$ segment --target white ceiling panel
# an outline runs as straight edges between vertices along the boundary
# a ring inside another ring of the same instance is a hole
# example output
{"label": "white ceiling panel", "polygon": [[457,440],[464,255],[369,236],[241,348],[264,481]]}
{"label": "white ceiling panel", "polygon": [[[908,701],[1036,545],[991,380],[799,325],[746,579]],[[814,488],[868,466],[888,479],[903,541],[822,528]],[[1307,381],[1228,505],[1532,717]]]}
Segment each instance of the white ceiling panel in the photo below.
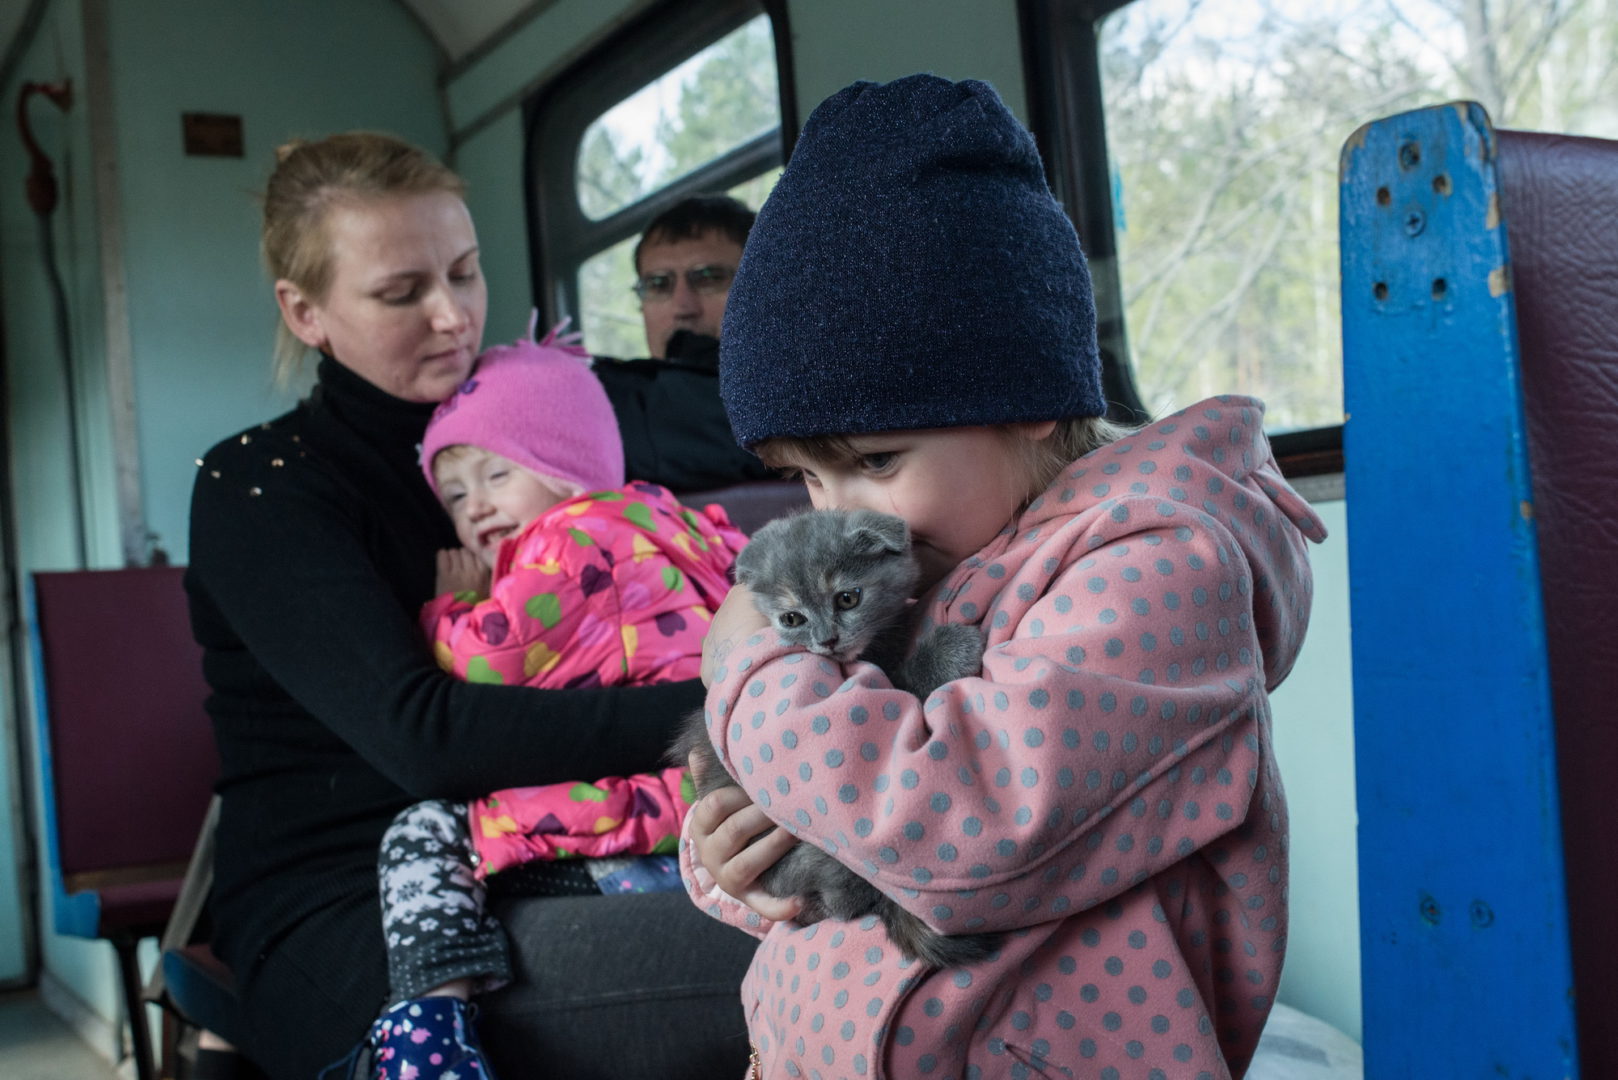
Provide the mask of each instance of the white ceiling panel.
{"label": "white ceiling panel", "polygon": [[398,0],[412,11],[440,44],[451,62],[458,61],[482,44],[514,18],[532,8],[546,6],[550,0]]}
{"label": "white ceiling panel", "polygon": [[[401,5],[412,12],[422,25],[438,42],[451,64],[462,59],[517,17],[551,5],[556,0],[397,0]],[[19,29],[34,0],[0,0],[0,57],[16,43]]]}

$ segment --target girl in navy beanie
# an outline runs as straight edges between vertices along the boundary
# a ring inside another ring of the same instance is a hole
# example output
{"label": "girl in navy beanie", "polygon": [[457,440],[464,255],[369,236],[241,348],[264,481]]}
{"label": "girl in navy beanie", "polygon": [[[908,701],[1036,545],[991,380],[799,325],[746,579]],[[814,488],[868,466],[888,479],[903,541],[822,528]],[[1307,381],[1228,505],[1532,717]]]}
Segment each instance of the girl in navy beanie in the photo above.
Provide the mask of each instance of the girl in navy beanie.
{"label": "girl in navy beanie", "polygon": [[[763,938],[743,991],[759,1076],[1076,1076],[1225,1078],[1245,1072],[1276,991],[1286,936],[1286,807],[1271,748],[1267,694],[1289,672],[1307,625],[1312,588],[1303,539],[1324,537],[1320,521],[1281,477],[1263,432],[1263,404],[1246,396],[1211,399],[1133,433],[1105,422],[1089,275],[1073,229],[1049,192],[1033,140],[987,84],[919,75],[883,85],[855,83],[818,106],[751,235],[729,296],[721,340],[721,391],[737,440],[771,464],[800,472],[814,506],[881,510],[906,520],[920,567],[915,630],[952,623],[976,627],[985,642],[980,675],[947,683],[922,702],[859,660],[842,663],[782,643],[739,586],[717,612],[704,648],[709,737],[739,786],[712,793],[688,815],[681,870],[699,906]],[[799,925],[797,899],[765,894],[754,879],[796,841],[818,844],[940,933],[999,933],[999,949],[973,966],[939,971],[900,954],[877,919]]]}

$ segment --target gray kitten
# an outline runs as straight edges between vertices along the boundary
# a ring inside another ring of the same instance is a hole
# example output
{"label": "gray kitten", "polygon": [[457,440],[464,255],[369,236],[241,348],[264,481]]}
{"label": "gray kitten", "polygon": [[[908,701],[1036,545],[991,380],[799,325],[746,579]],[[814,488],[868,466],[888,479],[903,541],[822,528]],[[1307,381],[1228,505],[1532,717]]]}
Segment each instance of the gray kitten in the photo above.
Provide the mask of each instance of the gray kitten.
{"label": "gray kitten", "polygon": [[[735,580],[752,590],[757,606],[785,642],[845,663],[859,657],[881,666],[895,685],[924,699],[941,684],[980,673],[983,642],[977,629],[956,624],[931,629],[907,658],[908,602],[919,574],[903,519],[869,510],[804,512],[773,521],[761,528],[735,560]],[[809,844],[799,843],[758,879],[771,895],[801,897],[804,906],[796,921],[807,924],[829,917],[846,921],[874,914],[883,921],[893,942],[908,956],[940,968],[979,962],[993,952],[998,934],[941,935],[829,854]],[[720,763],[708,737],[701,709],[689,716],[669,758],[679,765],[690,763],[699,797],[719,788],[737,785]]]}

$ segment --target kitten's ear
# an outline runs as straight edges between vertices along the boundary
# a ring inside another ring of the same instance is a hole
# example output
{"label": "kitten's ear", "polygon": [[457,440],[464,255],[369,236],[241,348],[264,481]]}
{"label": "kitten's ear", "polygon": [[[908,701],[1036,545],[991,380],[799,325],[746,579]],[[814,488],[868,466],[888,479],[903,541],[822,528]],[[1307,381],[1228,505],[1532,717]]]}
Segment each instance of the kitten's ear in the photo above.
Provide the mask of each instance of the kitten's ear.
{"label": "kitten's ear", "polygon": [[[766,524],[737,555],[731,567],[734,583],[750,587],[762,571],[766,555],[766,546],[769,538],[766,532],[770,528]],[[759,544],[760,536],[765,538],[766,544]]]}
{"label": "kitten's ear", "polygon": [[753,579],[753,561],[747,557],[748,544],[735,559],[732,565],[732,576],[735,584],[750,586]]}
{"label": "kitten's ear", "polygon": [[910,548],[910,539],[908,526],[901,518],[872,511],[859,511],[850,516],[849,525],[850,548],[855,553],[876,556],[887,554],[905,554]]}

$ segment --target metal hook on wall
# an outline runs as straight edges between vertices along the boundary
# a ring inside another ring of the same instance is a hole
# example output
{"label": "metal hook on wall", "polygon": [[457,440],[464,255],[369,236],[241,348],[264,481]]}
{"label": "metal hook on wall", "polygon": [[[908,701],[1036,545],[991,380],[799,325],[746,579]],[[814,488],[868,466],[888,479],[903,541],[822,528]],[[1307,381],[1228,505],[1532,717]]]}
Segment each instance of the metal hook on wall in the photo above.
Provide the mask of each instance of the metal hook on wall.
{"label": "metal hook on wall", "polygon": [[30,159],[30,170],[27,180],[27,193],[29,204],[36,214],[48,215],[55,211],[58,200],[58,187],[52,162],[40,147],[31,130],[28,117],[28,104],[34,95],[43,95],[65,113],[72,106],[72,88],[70,79],[55,83],[25,82],[20,89],[17,107],[17,120],[21,137]]}

